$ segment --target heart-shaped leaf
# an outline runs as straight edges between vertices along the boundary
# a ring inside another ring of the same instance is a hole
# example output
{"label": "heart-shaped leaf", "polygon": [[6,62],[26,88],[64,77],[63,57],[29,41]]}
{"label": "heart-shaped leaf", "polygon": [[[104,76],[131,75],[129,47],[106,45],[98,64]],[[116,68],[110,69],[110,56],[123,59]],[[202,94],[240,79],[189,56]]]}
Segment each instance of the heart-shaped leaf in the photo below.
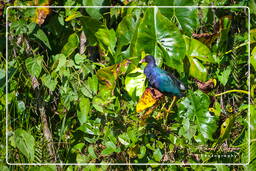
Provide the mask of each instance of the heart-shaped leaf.
{"label": "heart-shaped leaf", "polygon": [[118,42],[119,46],[121,46],[128,45],[132,40],[134,33],[136,30],[137,21],[138,19],[132,15],[130,14],[131,15],[126,15],[119,24],[116,33],[117,31]]}
{"label": "heart-shaped leaf", "polygon": [[30,57],[25,60],[25,64],[28,71],[32,76],[34,76],[38,78],[41,72],[42,68],[43,56],[38,56],[33,58],[31,57]]}
{"label": "heart-shaped leaf", "polygon": [[145,89],[145,84],[146,77],[143,73],[143,70],[139,69],[141,68],[136,68],[126,76],[125,81],[125,88],[128,93],[132,98],[134,95],[134,93],[136,97],[141,97]]}
{"label": "heart-shaped leaf", "polygon": [[164,59],[165,64],[175,69],[179,72],[183,72],[184,68],[183,67],[183,60],[185,56],[185,45],[184,40],[178,28],[173,23],[160,13],[160,11],[156,8],[150,8],[146,10],[146,11],[138,28],[138,33],[134,48],[130,49],[135,53],[133,56],[140,56],[143,51],[152,55],[156,58],[157,65],[161,65],[161,60]]}
{"label": "heart-shaped leaf", "polygon": [[115,51],[116,42],[117,40],[115,31],[112,29],[108,30],[110,29],[105,28],[101,28],[95,33],[95,37],[96,36],[99,43],[102,48],[109,50],[109,52],[113,55]]}
{"label": "heart-shaped leaf", "polygon": [[[212,136],[215,132],[217,128],[217,119],[214,115],[213,117],[208,110],[210,104],[210,100],[208,96],[199,90],[198,90],[194,92],[189,92],[188,96],[183,100],[181,102],[178,108],[179,112],[179,116],[180,116],[190,125],[195,125],[196,132],[198,133],[198,136],[200,136],[200,141],[201,139],[204,143],[208,140],[213,140]],[[186,130],[185,131],[186,133],[191,128],[185,125],[181,128]],[[193,133],[194,136],[197,133]]]}
{"label": "heart-shaped leaf", "polygon": [[198,20],[197,13],[197,9],[192,7],[194,5],[195,5],[193,1],[189,0],[156,0],[155,3],[158,6],[191,6],[182,8],[181,7],[177,8],[173,7],[174,8],[159,8],[159,9],[163,15],[164,15],[170,19],[175,19],[176,21],[186,34],[191,35],[197,27]]}
{"label": "heart-shaped leaf", "polygon": [[210,50],[206,45],[199,41],[195,39],[184,36],[184,38],[186,45],[186,55],[189,57],[193,57],[197,58],[202,61],[206,62],[210,62],[213,63],[214,61]]}
{"label": "heart-shaped leaf", "polygon": [[54,91],[58,82],[57,79],[53,79],[52,80],[51,75],[44,74],[41,78],[42,82],[46,87],[50,89],[50,91]]}

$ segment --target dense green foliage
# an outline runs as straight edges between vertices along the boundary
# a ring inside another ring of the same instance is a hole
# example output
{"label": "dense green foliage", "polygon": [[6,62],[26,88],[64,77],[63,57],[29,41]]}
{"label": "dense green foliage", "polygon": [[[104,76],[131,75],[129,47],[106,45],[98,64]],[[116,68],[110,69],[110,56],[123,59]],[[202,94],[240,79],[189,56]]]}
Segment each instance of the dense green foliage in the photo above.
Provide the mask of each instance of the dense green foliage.
{"label": "dense green foliage", "polygon": [[[245,166],[233,166],[239,169],[250,170],[256,167],[256,149],[255,138],[256,124],[254,91],[256,80],[255,74],[256,64],[256,13],[254,1],[213,1],[214,5],[250,6],[251,26],[248,25],[249,9],[243,8],[164,8],[159,6],[176,6],[209,5],[208,0],[176,0],[172,2],[159,0],[120,1],[100,0],[67,0],[59,2],[53,0],[50,5],[81,6],[110,6],[121,5],[129,8],[31,8],[3,8],[3,14],[0,13],[0,23],[5,23],[4,19],[8,11],[8,62],[5,55],[4,24],[0,28],[0,57],[2,61],[0,67],[0,97],[1,125],[5,125],[5,108],[8,104],[8,163],[17,163],[155,163],[149,166],[132,166],[126,169],[145,169],[151,167],[178,170],[183,169],[206,170],[229,170],[228,166],[160,166],[156,163],[251,163]],[[184,82],[188,89],[185,96],[172,103],[172,97],[166,96],[157,101],[147,118],[145,112],[137,113],[136,106],[148,84],[143,71],[145,65],[138,62],[147,54],[155,56],[158,66],[171,73]],[[34,1],[17,0],[3,5],[8,6],[49,5],[48,0]],[[8,166],[4,164],[5,155],[0,154],[0,169],[22,169],[22,166]],[[1,126],[0,153],[5,154],[5,128]],[[84,167],[95,171],[99,167],[103,170],[115,168],[124,169],[120,166],[103,166]],[[55,166],[41,166],[42,170],[56,170]],[[248,58],[248,51],[251,51],[251,66],[249,71]],[[160,7],[143,8],[133,7],[147,5]],[[76,166],[68,166],[69,170],[78,170]],[[29,169],[38,169],[41,167],[23,166]],[[8,74],[8,88],[4,83]],[[249,142],[251,146],[251,156],[249,159]],[[5,76],[5,67],[8,67],[8,72]],[[251,121],[248,117],[249,110],[251,115]],[[6,95],[8,100],[6,105]],[[249,138],[249,128],[251,133]]]}

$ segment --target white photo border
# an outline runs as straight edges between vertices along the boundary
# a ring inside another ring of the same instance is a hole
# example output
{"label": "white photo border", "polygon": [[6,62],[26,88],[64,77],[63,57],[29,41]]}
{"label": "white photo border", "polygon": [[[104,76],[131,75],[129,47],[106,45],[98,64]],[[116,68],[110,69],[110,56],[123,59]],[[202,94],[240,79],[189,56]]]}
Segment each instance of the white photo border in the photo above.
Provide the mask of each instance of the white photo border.
{"label": "white photo border", "polygon": [[[250,107],[250,86],[251,88],[250,81],[250,26],[250,8],[247,6],[9,6],[6,10],[6,157],[6,163],[9,165],[75,165],[79,166],[88,165],[162,165],[197,165],[203,165],[207,166],[214,165],[248,165],[250,162]],[[208,8],[219,8],[230,9],[234,8],[247,9],[248,15],[248,43],[247,41],[248,49],[248,103],[248,115],[247,113],[248,121],[248,162],[246,163],[9,163],[8,160],[8,132],[9,134],[8,127],[8,25],[9,27],[8,20],[8,10],[11,9],[19,9],[21,8],[56,8],[193,8],[197,9]]]}

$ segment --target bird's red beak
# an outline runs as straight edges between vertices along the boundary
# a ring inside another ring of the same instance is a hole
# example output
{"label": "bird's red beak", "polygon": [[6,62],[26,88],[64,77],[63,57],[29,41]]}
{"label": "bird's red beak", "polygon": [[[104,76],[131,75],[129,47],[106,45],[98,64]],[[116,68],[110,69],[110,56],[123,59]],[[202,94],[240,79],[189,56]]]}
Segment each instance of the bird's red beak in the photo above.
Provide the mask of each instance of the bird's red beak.
{"label": "bird's red beak", "polygon": [[144,63],[145,62],[145,58],[142,59],[142,61],[141,59],[139,63]]}

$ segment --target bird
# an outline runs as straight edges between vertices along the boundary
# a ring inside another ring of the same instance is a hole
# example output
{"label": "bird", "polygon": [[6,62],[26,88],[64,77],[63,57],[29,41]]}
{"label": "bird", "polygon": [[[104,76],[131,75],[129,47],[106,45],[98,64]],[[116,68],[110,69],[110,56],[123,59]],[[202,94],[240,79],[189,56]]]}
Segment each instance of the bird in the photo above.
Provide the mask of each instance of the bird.
{"label": "bird", "polygon": [[144,73],[149,83],[149,86],[157,89],[164,94],[168,95],[172,95],[180,97],[184,96],[183,95],[182,91],[185,91],[186,89],[185,85],[179,80],[175,77],[166,71],[158,67],[157,68],[156,62],[154,57],[150,55],[147,55],[139,62],[142,63],[146,62],[148,64],[147,65],[144,69]]}

